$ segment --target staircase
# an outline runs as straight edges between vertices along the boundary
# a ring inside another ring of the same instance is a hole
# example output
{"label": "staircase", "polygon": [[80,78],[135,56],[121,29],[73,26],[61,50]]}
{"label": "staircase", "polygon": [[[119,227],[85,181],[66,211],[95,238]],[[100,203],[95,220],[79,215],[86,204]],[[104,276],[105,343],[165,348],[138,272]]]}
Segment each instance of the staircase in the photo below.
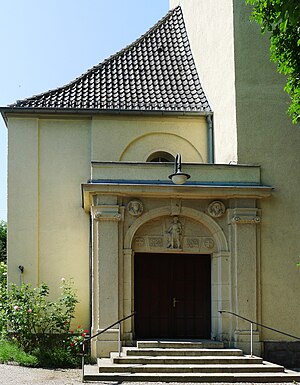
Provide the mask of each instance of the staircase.
{"label": "staircase", "polygon": [[98,359],[98,365],[85,367],[84,381],[107,381],[172,382],[247,382],[255,383],[272,382],[289,382],[300,381],[300,373],[284,369],[284,367],[265,361],[261,358],[244,355],[240,349],[224,349],[223,343],[212,341],[139,341],[136,347],[124,348],[120,357],[117,353],[111,353],[111,357]]}

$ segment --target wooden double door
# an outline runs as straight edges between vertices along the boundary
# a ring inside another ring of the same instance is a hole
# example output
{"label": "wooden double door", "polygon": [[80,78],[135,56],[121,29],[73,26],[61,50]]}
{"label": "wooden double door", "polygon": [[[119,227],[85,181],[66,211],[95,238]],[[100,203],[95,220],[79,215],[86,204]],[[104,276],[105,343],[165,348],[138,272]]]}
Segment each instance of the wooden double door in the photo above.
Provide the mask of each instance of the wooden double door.
{"label": "wooden double door", "polygon": [[146,338],[198,339],[210,339],[211,327],[211,262],[210,255],[136,253],[134,265],[134,299],[136,315],[135,320],[135,333],[137,339]]}

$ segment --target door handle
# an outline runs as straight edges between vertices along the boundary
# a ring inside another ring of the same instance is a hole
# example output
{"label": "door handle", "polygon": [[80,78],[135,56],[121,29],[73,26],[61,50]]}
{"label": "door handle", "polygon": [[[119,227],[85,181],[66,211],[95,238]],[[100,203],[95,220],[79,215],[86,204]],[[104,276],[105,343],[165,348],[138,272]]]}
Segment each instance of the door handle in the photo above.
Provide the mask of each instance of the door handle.
{"label": "door handle", "polygon": [[176,307],[176,303],[180,301],[178,300],[174,297],[172,301],[173,305],[173,309],[174,308]]}

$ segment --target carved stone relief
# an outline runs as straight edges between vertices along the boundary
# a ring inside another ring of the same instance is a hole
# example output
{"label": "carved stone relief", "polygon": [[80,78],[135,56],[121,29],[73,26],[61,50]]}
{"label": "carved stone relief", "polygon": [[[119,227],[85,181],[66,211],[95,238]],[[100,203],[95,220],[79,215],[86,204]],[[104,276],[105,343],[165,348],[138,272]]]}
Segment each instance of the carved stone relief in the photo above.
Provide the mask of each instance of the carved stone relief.
{"label": "carved stone relief", "polygon": [[150,248],[154,248],[158,247],[162,248],[163,246],[163,238],[161,237],[149,237],[148,239]]}
{"label": "carved stone relief", "polygon": [[225,213],[226,209],[224,203],[220,201],[215,201],[211,203],[210,204],[208,207],[208,212],[210,216],[216,218],[220,217]]}
{"label": "carved stone relief", "polygon": [[212,253],[216,251],[216,245],[214,240],[207,228],[200,223],[184,217],[173,216],[175,217],[166,216],[161,218],[156,218],[155,220],[148,222],[138,230],[135,236],[133,244],[133,248],[136,252],[141,251],[165,252],[172,251],[182,252]]}
{"label": "carved stone relief", "polygon": [[171,249],[181,249],[182,247],[182,241],[183,227],[177,216],[174,216],[174,217],[167,231],[168,239],[168,245],[167,247]]}
{"label": "carved stone relief", "polygon": [[145,245],[145,239],[142,237],[139,237],[135,238],[135,246],[138,248],[143,248]]}
{"label": "carved stone relief", "polygon": [[143,212],[144,208],[142,202],[139,200],[135,199],[130,201],[127,206],[127,211],[128,209],[129,214],[135,217],[136,217],[140,216]]}
{"label": "carved stone relief", "polygon": [[208,249],[213,249],[215,245],[215,243],[213,239],[214,238],[205,238],[204,241],[204,247]]}
{"label": "carved stone relief", "polygon": [[181,211],[182,204],[180,199],[172,199],[171,202],[171,215],[176,215],[176,216],[180,215]]}

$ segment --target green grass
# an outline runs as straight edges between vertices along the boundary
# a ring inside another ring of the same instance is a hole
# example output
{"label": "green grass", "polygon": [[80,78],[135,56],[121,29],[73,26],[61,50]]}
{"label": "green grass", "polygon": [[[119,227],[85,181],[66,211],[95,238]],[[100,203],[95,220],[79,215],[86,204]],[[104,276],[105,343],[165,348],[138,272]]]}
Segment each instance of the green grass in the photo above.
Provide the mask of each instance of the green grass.
{"label": "green grass", "polygon": [[17,363],[22,366],[33,367],[37,366],[38,365],[38,361],[37,357],[34,356],[27,353],[26,353],[22,350],[15,344],[4,340],[0,340],[0,363],[16,362]]}
{"label": "green grass", "polygon": [[[7,363],[15,363],[21,366],[32,367],[55,368],[79,368],[81,365],[81,356],[62,347],[57,344],[53,346],[47,344],[42,348],[37,348],[32,351],[31,354],[25,352],[15,343],[0,337],[0,364]],[[85,357],[85,363],[94,363],[89,355]]]}

